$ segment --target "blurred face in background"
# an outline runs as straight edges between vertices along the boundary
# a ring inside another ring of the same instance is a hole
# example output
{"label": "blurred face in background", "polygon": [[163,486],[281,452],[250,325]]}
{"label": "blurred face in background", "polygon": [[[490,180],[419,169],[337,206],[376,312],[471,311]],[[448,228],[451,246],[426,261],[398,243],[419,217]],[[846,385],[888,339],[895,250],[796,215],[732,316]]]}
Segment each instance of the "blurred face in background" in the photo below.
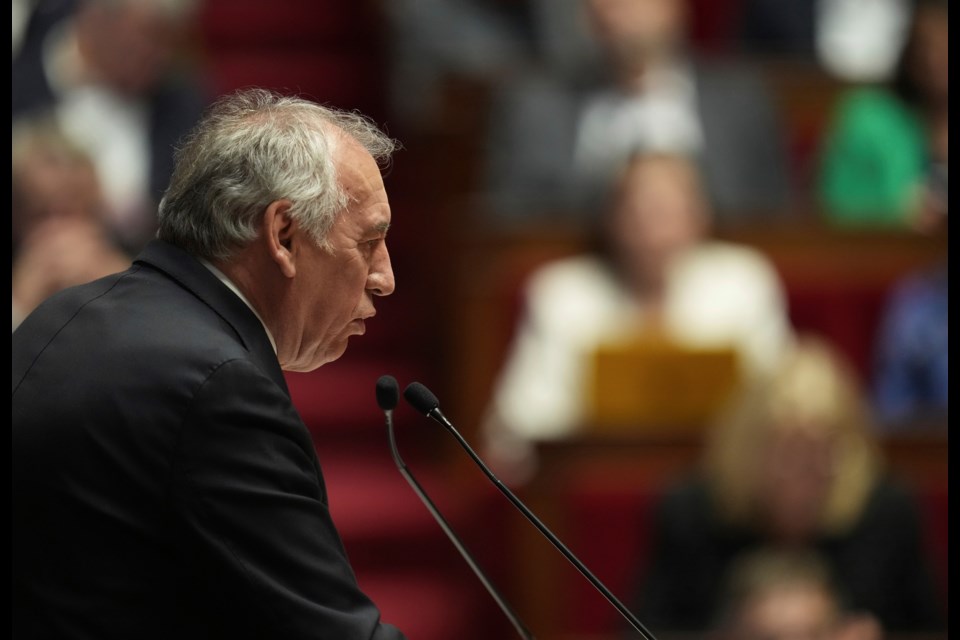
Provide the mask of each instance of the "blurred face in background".
{"label": "blurred face in background", "polygon": [[645,156],[632,160],[623,174],[609,224],[610,243],[615,257],[629,282],[641,288],[662,286],[669,265],[678,255],[701,242],[706,232],[707,216],[706,206],[694,166],[682,158],[670,156]]}
{"label": "blurred face in background", "polygon": [[757,417],[754,441],[757,446],[753,483],[756,488],[757,515],[775,542],[790,544],[809,543],[822,532],[850,526],[855,519],[872,483],[873,453],[867,438],[869,417],[855,373],[841,357],[826,345],[815,342],[803,342],[774,377],[772,386],[762,393],[762,411]]}
{"label": "blurred face in background", "polygon": [[13,204],[13,234],[15,242],[24,238],[34,229],[46,221],[59,218],[83,219],[91,221],[98,220],[103,208],[102,194],[95,170],[89,159],[66,147],[49,140],[35,139],[16,154],[12,168]]}
{"label": "blurred face in background", "polygon": [[913,38],[914,45],[908,62],[910,73],[931,102],[946,102],[948,94],[948,13],[945,2],[941,4],[927,5],[919,8],[915,20]]}
{"label": "blurred face in background", "polygon": [[830,640],[837,637],[836,633],[839,615],[835,604],[827,592],[815,585],[798,582],[780,584],[750,598],[741,609],[734,625],[734,632],[730,635],[740,640]]}
{"label": "blurred face in background", "polygon": [[807,543],[816,536],[833,481],[835,468],[834,438],[825,425],[808,422],[777,424],[768,434],[760,464],[760,477],[757,483],[760,510],[769,533],[777,541],[789,544]]}
{"label": "blurred face in background", "polygon": [[154,87],[169,66],[186,32],[187,14],[161,8],[160,2],[148,0],[122,0],[118,2],[106,2],[102,0],[88,0],[79,13],[77,22],[80,47],[83,54],[103,82],[122,94],[139,95]]}
{"label": "blurred face in background", "polygon": [[682,42],[685,36],[687,13],[685,0],[584,0],[591,25],[600,43],[619,62],[638,60],[672,50]]}

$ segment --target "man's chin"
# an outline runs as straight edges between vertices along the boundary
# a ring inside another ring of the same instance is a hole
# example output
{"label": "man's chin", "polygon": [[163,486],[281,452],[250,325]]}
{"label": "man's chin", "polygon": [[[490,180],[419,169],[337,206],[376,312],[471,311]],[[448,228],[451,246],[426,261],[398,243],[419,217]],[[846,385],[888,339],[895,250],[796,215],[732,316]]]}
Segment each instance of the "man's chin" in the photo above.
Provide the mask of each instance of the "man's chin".
{"label": "man's chin", "polygon": [[348,327],[349,335],[361,335],[365,334],[366,330],[366,326],[364,320],[358,319],[353,321],[352,321]]}
{"label": "man's chin", "polygon": [[318,352],[311,358],[300,358],[293,362],[288,364],[281,363],[281,368],[285,371],[306,373],[317,369],[324,365],[335,361],[345,354],[349,335],[340,340],[334,345],[330,346],[322,352]]}

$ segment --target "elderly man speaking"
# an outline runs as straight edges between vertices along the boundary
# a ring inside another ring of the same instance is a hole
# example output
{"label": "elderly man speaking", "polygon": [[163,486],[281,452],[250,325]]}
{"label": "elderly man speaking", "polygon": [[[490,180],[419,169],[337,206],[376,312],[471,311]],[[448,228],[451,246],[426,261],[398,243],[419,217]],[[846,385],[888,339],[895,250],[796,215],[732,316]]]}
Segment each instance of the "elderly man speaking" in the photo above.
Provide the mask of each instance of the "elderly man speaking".
{"label": "elderly man speaking", "polygon": [[23,322],[12,337],[13,635],[18,638],[377,638],[403,638],[359,589],[328,509],[324,481],[308,432],[292,405],[281,371],[310,371],[339,357],[375,314],[375,300],[394,291],[394,278],[385,241],[391,214],[378,163],[389,159],[396,145],[362,117],[254,88],[221,99],[207,113],[177,152],[175,173],[159,209],[159,233],[126,271],[54,295]]}

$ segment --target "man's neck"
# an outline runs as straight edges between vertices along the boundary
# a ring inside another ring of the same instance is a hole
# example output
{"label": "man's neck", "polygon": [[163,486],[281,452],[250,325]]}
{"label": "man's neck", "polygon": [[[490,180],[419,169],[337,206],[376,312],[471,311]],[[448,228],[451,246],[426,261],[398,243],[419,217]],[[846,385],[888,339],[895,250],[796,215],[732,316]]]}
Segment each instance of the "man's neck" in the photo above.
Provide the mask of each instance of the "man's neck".
{"label": "man's neck", "polygon": [[261,323],[270,341],[275,353],[277,353],[277,344],[267,324],[255,305],[245,293],[242,289],[242,278],[231,277],[227,272],[231,271],[228,266],[221,263],[218,265],[211,261],[201,258],[200,261],[209,270],[248,306]]}

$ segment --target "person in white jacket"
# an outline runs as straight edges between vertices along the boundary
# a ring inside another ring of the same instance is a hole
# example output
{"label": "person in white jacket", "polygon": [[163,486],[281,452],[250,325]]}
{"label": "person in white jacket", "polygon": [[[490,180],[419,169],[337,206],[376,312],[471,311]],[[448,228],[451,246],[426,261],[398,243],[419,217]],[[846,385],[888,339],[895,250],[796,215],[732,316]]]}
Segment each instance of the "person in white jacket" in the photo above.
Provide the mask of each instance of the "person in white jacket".
{"label": "person in white jacket", "polygon": [[733,347],[744,379],[769,372],[793,337],[779,276],[765,256],[748,247],[709,239],[710,211],[696,166],[686,157],[672,154],[640,153],[632,157],[619,176],[601,231],[603,250],[549,262],[536,270],[525,285],[525,310],[497,382],[482,430],[492,464],[513,481],[524,481],[533,471],[532,441],[568,437],[584,424],[590,355],[601,343],[643,332],[657,332],[676,342],[695,347]]}

